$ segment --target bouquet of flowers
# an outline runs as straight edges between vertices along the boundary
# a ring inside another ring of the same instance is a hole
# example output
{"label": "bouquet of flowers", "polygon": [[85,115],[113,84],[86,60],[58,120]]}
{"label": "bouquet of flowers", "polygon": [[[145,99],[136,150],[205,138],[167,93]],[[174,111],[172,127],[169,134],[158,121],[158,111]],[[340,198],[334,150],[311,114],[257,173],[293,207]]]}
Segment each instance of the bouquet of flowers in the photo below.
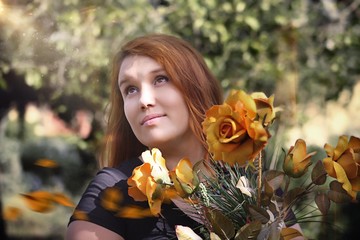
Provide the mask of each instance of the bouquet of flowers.
{"label": "bouquet of flowers", "polygon": [[[166,168],[165,161],[158,149],[151,149],[142,154],[144,164],[134,169],[133,174],[128,180],[130,196],[139,201],[148,201],[151,214],[160,215],[162,201],[179,196],[192,206],[194,210],[201,218],[207,239],[291,239],[302,235],[301,230],[290,227],[303,218],[309,217],[306,212],[302,217],[294,215],[295,209],[313,206],[311,212],[318,211],[319,215],[326,215],[329,210],[331,202],[340,203],[360,200],[360,138],[352,136],[340,136],[336,147],[325,143],[324,149],[327,157],[317,161],[311,171],[311,178],[306,177],[301,186],[292,186],[291,181],[303,178],[312,162],[315,152],[308,153],[305,140],[299,139],[282,157],[282,169],[265,169],[265,148],[271,136],[269,128],[275,120],[278,109],[273,106],[274,96],[268,97],[263,93],[254,93],[250,95],[243,91],[232,91],[223,104],[211,107],[207,112],[202,126],[207,139],[209,158],[193,166],[187,158],[181,159],[174,170],[170,171]],[[177,226],[178,239],[202,239],[185,226]],[[333,178],[329,185],[324,187],[328,177]]]}

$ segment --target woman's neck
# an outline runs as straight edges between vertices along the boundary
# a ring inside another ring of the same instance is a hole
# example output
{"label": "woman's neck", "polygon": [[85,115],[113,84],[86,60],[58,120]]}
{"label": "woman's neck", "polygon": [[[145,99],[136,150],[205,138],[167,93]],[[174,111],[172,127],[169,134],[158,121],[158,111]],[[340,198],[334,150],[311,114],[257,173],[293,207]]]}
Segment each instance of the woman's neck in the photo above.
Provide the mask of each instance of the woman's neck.
{"label": "woman's neck", "polygon": [[186,144],[178,145],[173,147],[169,147],[161,149],[164,159],[165,157],[167,167],[169,170],[173,170],[181,159],[183,158],[187,158],[194,164],[204,158],[206,151],[201,143],[197,140],[190,143],[188,141]]}

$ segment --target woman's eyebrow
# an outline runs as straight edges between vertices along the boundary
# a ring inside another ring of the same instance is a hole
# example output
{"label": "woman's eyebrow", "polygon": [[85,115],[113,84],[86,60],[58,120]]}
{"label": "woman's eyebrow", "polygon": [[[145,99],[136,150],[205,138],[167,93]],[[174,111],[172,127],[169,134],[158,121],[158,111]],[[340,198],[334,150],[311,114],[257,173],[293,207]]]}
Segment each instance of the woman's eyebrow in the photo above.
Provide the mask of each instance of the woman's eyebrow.
{"label": "woman's eyebrow", "polygon": [[[132,78],[129,76],[123,76],[118,78],[118,82],[119,88],[124,84],[130,81],[129,78]],[[167,74],[165,70],[162,68],[159,68],[155,69],[151,71],[150,70],[150,74],[156,75],[155,74],[163,73]]]}
{"label": "woman's eyebrow", "polygon": [[128,82],[129,81],[128,78],[119,78],[118,83],[119,88],[124,84]]}
{"label": "woman's eyebrow", "polygon": [[166,73],[166,71],[162,68],[158,68],[156,69],[155,69],[150,72],[151,74]]}

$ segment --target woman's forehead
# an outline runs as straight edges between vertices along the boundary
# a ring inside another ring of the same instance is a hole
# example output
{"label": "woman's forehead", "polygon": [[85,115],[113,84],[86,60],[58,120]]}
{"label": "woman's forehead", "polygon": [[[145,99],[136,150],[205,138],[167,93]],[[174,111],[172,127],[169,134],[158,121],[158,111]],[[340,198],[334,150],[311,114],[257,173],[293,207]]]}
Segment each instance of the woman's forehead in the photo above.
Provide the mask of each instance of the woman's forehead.
{"label": "woman's forehead", "polygon": [[164,69],[162,65],[152,58],[147,56],[139,55],[132,55],[125,57],[120,66],[118,78],[119,84],[123,81],[124,81],[128,78],[135,78],[138,74],[155,73],[160,71],[164,71]]}

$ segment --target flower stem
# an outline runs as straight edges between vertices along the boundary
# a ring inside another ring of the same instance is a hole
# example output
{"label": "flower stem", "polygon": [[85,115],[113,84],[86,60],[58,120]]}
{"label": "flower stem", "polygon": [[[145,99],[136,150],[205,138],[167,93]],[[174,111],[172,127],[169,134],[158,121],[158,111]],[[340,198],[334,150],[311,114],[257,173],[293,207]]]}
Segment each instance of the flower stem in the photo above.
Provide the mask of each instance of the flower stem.
{"label": "flower stem", "polygon": [[260,151],[258,162],[258,183],[257,204],[259,207],[261,204],[261,192],[262,186],[261,188],[262,184],[262,152]]}

